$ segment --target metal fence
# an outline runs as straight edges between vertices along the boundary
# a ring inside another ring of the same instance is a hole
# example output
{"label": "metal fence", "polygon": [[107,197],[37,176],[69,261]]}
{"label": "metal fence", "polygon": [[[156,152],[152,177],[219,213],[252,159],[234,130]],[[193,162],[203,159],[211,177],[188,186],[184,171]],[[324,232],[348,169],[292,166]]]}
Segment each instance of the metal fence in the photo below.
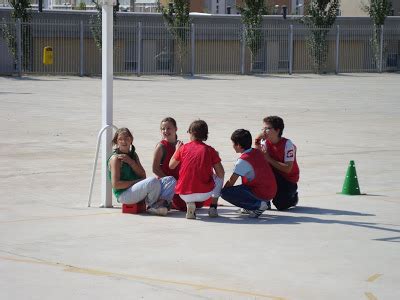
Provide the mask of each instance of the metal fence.
{"label": "metal fence", "polygon": [[[400,71],[400,28],[378,27],[369,26],[359,27],[337,26],[330,28],[308,28],[301,25],[292,25],[285,27],[264,27],[259,29],[259,49],[254,57],[246,44],[246,30],[243,25],[235,24],[218,25],[202,24],[193,24],[187,28],[169,28],[162,24],[145,24],[139,23],[119,24],[114,26],[114,73],[127,75],[132,74],[233,74],[266,73],[354,72]],[[0,74],[25,73],[86,75],[101,75],[101,51],[92,35],[94,27],[82,21],[78,23],[35,22],[25,23],[15,22],[1,23],[2,33],[0,37]],[[52,47],[54,59],[51,65],[43,65],[43,49],[47,46]],[[324,43],[320,42],[320,36],[324,36]]]}

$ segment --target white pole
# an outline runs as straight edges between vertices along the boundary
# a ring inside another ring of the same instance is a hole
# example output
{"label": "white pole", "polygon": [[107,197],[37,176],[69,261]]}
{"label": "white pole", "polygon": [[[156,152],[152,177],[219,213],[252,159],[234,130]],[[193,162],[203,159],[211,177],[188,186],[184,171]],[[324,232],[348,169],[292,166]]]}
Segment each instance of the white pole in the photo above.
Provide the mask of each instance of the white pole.
{"label": "white pole", "polygon": [[288,55],[289,61],[289,75],[292,75],[293,69],[293,25],[290,25],[289,40],[289,51]]}
{"label": "white pole", "polygon": [[[102,8],[102,127],[113,124],[112,116],[113,118],[113,11],[112,0],[104,0]],[[102,178],[101,182],[102,190],[102,207],[112,207],[112,201],[111,184],[107,174],[107,166],[106,162],[111,153],[112,128],[109,126],[105,133],[102,145]]]}

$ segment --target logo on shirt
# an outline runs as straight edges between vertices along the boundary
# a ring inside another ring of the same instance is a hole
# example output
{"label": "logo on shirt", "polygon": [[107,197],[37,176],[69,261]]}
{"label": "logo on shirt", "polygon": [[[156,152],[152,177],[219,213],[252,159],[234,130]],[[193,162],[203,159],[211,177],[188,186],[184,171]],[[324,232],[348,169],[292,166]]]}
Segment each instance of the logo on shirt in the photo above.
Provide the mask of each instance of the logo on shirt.
{"label": "logo on shirt", "polygon": [[287,158],[290,158],[294,156],[294,154],[293,150],[289,150],[286,155]]}

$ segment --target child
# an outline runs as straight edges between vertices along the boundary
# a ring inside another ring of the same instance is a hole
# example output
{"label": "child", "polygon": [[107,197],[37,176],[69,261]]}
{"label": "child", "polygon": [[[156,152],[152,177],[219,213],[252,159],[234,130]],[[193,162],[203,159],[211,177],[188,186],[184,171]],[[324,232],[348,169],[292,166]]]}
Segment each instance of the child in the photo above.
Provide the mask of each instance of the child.
{"label": "child", "polygon": [[[168,117],[161,120],[160,128],[162,136],[162,140],[157,145],[154,153],[153,160],[153,172],[158,178],[162,178],[166,176],[172,176],[178,181],[180,165],[179,165],[174,169],[169,169],[169,164],[170,160],[176,149],[176,145],[178,141],[176,132],[178,130],[176,121],[172,117]],[[180,195],[175,194],[172,201],[172,207],[178,210],[186,211],[186,203],[178,196]],[[203,202],[196,202],[196,207],[198,208],[203,206]]]}
{"label": "child", "polygon": [[141,164],[138,156],[133,145],[133,137],[128,128],[121,128],[116,131],[112,142],[116,147],[108,160],[108,174],[111,180],[113,192],[118,202],[125,204],[134,204],[139,202],[145,200],[148,207],[148,212],[158,215],[165,216],[167,213],[167,208],[159,205],[161,203],[172,200],[173,193],[176,183],[175,179],[171,176],[165,177],[161,180],[153,177],[147,178],[145,171]]}
{"label": "child", "polygon": [[208,213],[210,217],[217,217],[217,203],[223,183],[224,171],[220,158],[216,150],[212,147],[204,143],[208,137],[208,126],[204,120],[198,120],[191,123],[188,132],[190,135],[190,142],[184,145],[179,141],[175,152],[169,163],[169,168],[174,169],[180,164],[179,178],[175,190],[186,203],[187,207],[186,219],[196,219],[195,211],[196,207],[195,202],[202,202],[212,197],[212,201]]}
{"label": "child", "polygon": [[[239,129],[234,131],[231,137],[234,149],[237,153],[241,153],[240,157],[237,161],[232,175],[225,185],[221,192],[221,197],[225,200],[236,206],[243,208],[245,213],[249,213],[249,217],[258,218],[268,207],[269,202],[275,195],[277,188],[275,178],[270,166],[265,160],[262,152],[251,147],[252,139],[250,132],[244,129]],[[235,186],[234,185],[240,175],[242,179],[242,184]]]}
{"label": "child", "polygon": [[299,179],[299,169],[296,158],[296,147],[290,140],[283,137],[282,136],[284,125],[283,119],[277,116],[270,116],[263,119],[264,126],[261,132],[255,141],[257,148],[263,150],[266,161],[270,164],[273,169],[277,183],[277,193],[273,200],[273,203],[278,210],[283,210],[297,205],[298,201],[297,183]]}

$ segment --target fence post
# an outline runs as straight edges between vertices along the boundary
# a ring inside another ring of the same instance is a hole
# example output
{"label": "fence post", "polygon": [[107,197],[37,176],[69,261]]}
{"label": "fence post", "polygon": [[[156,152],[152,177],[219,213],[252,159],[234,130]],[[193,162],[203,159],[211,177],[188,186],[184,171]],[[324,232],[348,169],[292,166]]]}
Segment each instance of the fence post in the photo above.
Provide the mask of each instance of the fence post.
{"label": "fence post", "polygon": [[293,25],[290,25],[289,42],[289,75],[292,75],[293,67]]}
{"label": "fence post", "polygon": [[141,52],[142,46],[142,22],[139,22],[138,25],[138,46],[137,53],[138,51],[137,64],[137,76],[140,76],[141,72],[141,64],[142,56]]}
{"label": "fence post", "polygon": [[191,76],[194,76],[195,72],[195,25],[193,22],[191,25]]}
{"label": "fence post", "polygon": [[84,76],[84,29],[83,20],[81,20],[80,23],[80,75],[81,77]]}
{"label": "fence post", "polygon": [[17,42],[16,40],[17,52],[17,66],[18,76],[21,77],[22,73],[22,30],[21,19],[18,18],[16,22],[16,36]]}
{"label": "fence post", "polygon": [[380,55],[379,72],[381,73],[383,69],[383,45],[384,37],[383,35],[384,25],[381,25],[380,40]]}
{"label": "fence post", "polygon": [[241,46],[241,60],[240,65],[241,63],[241,74],[244,75],[245,71],[245,26],[246,25],[242,24],[242,29]]}
{"label": "fence post", "polygon": [[338,74],[339,72],[339,52],[340,34],[340,28],[338,24],[336,27],[336,49],[335,66],[335,73]]}

